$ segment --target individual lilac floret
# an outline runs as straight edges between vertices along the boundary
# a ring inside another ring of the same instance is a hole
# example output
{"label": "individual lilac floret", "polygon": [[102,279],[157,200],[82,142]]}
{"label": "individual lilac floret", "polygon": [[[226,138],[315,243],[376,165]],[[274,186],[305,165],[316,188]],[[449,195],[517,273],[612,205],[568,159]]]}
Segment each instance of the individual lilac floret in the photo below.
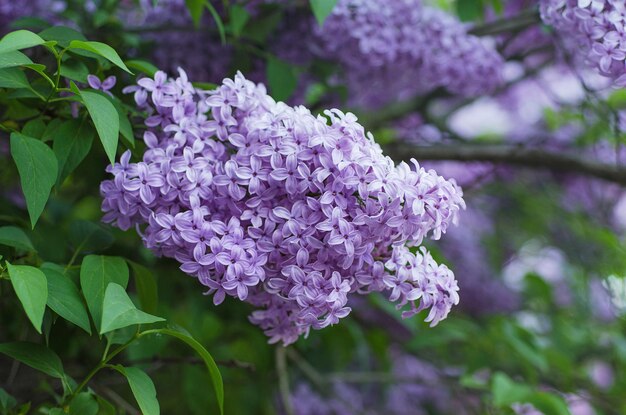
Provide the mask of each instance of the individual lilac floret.
{"label": "individual lilac floret", "polygon": [[377,107],[399,99],[407,99],[439,87],[445,88],[452,93],[471,96],[493,91],[502,81],[503,60],[496,51],[492,41],[469,35],[466,28],[457,19],[441,10],[423,5],[421,0],[340,0],[318,33],[322,57],[339,62],[345,71],[346,81],[354,103],[366,107]]}
{"label": "individual lilac floret", "polygon": [[438,239],[451,223],[455,223],[464,203],[460,187],[421,167],[415,160],[395,166],[353,116],[334,109],[316,117],[305,107],[291,107],[268,96],[264,86],[247,81],[240,72],[211,93],[194,89],[182,70],[178,79],[168,79],[160,71],[153,80],[144,78],[133,92],[144,91],[143,109],[149,113],[144,138],[147,148],[140,163],[131,163],[129,151],[107,170],[115,177],[102,183],[104,220],[126,230],[136,225],[147,247],[159,255],[178,259],[183,271],[198,278],[219,305],[227,295],[257,306],[250,320],[261,327],[273,342],[293,343],[300,335],[335,324],[350,313],[348,296],[382,290],[401,308],[408,305],[405,317],[430,308],[426,320],[436,325],[458,301],[458,288],[452,272],[445,265],[438,265],[424,248],[416,248],[426,236]]}
{"label": "individual lilac floret", "polygon": [[565,47],[573,52],[575,56],[593,66],[603,75],[613,80],[616,86],[622,87],[626,86],[626,5],[623,0],[540,0],[541,16],[544,22],[554,27]]}
{"label": "individual lilac floret", "polygon": [[87,76],[89,86],[95,90],[99,90],[106,93],[111,96],[113,95],[110,91],[116,84],[116,76],[110,76],[102,81],[96,76],[91,74]]}

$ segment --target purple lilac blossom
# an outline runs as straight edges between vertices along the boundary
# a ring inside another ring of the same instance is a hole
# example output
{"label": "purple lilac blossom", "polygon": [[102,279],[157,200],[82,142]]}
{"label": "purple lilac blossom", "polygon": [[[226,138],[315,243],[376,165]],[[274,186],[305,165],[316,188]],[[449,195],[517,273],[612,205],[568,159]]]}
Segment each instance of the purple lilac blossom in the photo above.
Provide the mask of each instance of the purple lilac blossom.
{"label": "purple lilac blossom", "polygon": [[239,73],[212,92],[196,90],[181,69],[178,79],[169,79],[159,71],[154,79],[144,78],[132,90],[145,110],[152,114],[147,118],[144,139],[148,148],[140,163],[130,162],[130,151],[106,170],[115,177],[101,184],[103,220],[124,229],[136,226],[146,246],[159,255],[178,259],[183,271],[198,278],[219,305],[228,294],[259,307],[250,317],[274,342],[293,343],[300,335],[335,324],[350,313],[348,295],[384,291],[399,308],[408,305],[404,318],[430,308],[426,320],[433,325],[443,319],[458,300],[456,279],[446,265],[438,265],[424,247],[408,250],[421,244],[425,237],[439,239],[451,223],[457,223],[459,210],[465,207],[461,191],[454,181],[447,181],[431,170],[426,172],[415,160],[395,166],[352,114],[334,109],[316,117],[305,107],[291,107],[268,96],[264,86],[248,81]]}
{"label": "purple lilac blossom", "polygon": [[317,30],[321,48],[320,57],[338,62],[342,66],[353,104],[368,108],[380,107],[392,101],[408,99],[439,87],[445,88],[452,93],[469,96],[490,92],[501,83],[503,60],[496,51],[490,39],[479,38],[468,34],[465,26],[453,17],[440,10],[423,5],[420,0],[340,0],[321,28]]}
{"label": "purple lilac blossom", "polygon": [[540,0],[540,6],[541,16],[544,22],[554,27],[564,47],[575,55],[578,61],[584,61],[589,65],[595,68],[603,75],[613,80],[615,85],[622,87],[626,86],[626,5],[623,0]]}
{"label": "purple lilac blossom", "polygon": [[11,30],[9,26],[14,20],[25,17],[37,17],[45,19],[53,18],[57,14],[61,12],[65,9],[66,5],[64,0],[4,0],[0,2],[0,36]]}

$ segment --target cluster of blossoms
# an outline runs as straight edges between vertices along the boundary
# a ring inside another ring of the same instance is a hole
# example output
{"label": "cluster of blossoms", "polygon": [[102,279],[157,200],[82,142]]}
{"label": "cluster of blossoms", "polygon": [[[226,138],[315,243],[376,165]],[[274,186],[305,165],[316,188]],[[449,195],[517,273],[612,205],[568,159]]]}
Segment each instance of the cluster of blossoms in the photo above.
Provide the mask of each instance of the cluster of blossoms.
{"label": "cluster of blossoms", "polygon": [[540,0],[541,15],[544,22],[554,26],[568,50],[580,51],[580,57],[596,68],[603,75],[613,80],[616,85],[622,87],[626,86],[626,5],[623,0]]}
{"label": "cluster of blossoms", "polygon": [[409,305],[405,318],[430,307],[426,320],[436,325],[458,301],[458,288],[452,272],[445,265],[438,265],[424,248],[416,248],[427,235],[438,240],[464,207],[462,193],[456,184],[420,167],[416,161],[395,166],[353,116],[334,109],[316,117],[305,107],[291,107],[268,96],[264,87],[248,81],[239,73],[212,92],[197,91],[189,82],[183,70],[177,79],[169,79],[161,72],[131,88],[139,105],[153,114],[144,121],[148,129],[143,137],[148,148],[141,162],[131,163],[128,151],[108,170],[115,178],[102,183],[104,220],[124,229],[137,226],[147,247],[161,255],[178,259],[184,272],[196,276],[208,289],[217,305],[228,295],[257,306],[250,320],[264,329],[271,342],[293,343],[302,334],[331,325],[349,314],[348,294],[384,291],[399,308]]}
{"label": "cluster of blossoms", "polygon": [[66,5],[64,0],[10,0],[6,1],[0,1],[0,36],[6,32],[10,31],[10,24],[17,19],[24,17],[30,17],[35,16],[43,18],[51,18],[56,14],[61,12],[65,9]]}
{"label": "cluster of blossoms", "polygon": [[340,0],[322,28],[318,28],[318,36],[321,42],[321,56],[339,62],[344,69],[347,83],[354,103],[366,107],[377,107],[398,99],[407,99],[439,87],[445,88],[452,93],[471,96],[490,92],[502,82],[503,60],[490,40],[469,35],[466,28],[454,17],[440,10],[422,5],[421,0]]}

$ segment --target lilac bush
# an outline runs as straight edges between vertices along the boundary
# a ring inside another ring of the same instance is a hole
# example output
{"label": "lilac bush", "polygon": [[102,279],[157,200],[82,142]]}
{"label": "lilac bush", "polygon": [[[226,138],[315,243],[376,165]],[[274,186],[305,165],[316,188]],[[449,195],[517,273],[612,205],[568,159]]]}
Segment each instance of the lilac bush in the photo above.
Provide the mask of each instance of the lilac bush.
{"label": "lilac bush", "polygon": [[402,315],[408,317],[430,307],[426,322],[438,323],[459,300],[454,275],[445,265],[438,265],[424,247],[417,248],[426,236],[439,239],[465,205],[458,185],[420,167],[416,160],[395,166],[352,114],[334,109],[316,117],[305,107],[291,107],[268,96],[264,86],[247,80],[239,72],[234,79],[226,79],[216,91],[206,92],[193,88],[182,69],[178,78],[169,80],[162,71],[152,79],[144,78],[127,91],[134,92],[139,105],[149,113],[144,140],[148,148],[139,163],[130,162],[130,151],[123,154],[119,162],[107,169],[115,177],[102,183],[104,220],[126,230],[135,225],[147,246],[159,255],[178,259],[183,271],[198,278],[219,305],[227,294],[260,308],[249,317],[275,342],[292,343],[302,334],[334,324],[349,314],[348,295],[384,291],[399,307],[410,306]]}
{"label": "lilac bush", "polygon": [[321,56],[339,62],[345,70],[345,80],[351,93],[352,102],[367,107],[378,107],[398,99],[408,99],[439,87],[444,88],[456,94],[469,96],[490,92],[502,82],[503,60],[490,40],[469,35],[466,28],[454,17],[438,9],[423,5],[421,0],[400,0],[396,1],[374,0],[340,0],[323,26],[317,30],[322,49]]}
{"label": "lilac bush", "polygon": [[626,87],[626,4],[621,0],[540,0],[542,20],[546,23],[554,26],[562,41],[568,49],[578,54],[577,59],[585,61],[594,67],[603,75],[613,80],[616,86]]}

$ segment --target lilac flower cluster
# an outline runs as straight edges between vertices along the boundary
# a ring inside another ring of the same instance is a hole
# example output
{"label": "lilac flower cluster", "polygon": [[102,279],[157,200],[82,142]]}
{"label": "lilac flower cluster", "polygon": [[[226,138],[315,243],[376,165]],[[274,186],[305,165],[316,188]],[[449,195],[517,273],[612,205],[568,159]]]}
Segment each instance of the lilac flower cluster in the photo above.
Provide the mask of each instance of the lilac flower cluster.
{"label": "lilac flower cluster", "polygon": [[322,28],[318,29],[322,51],[320,56],[339,62],[345,71],[346,80],[354,103],[366,107],[378,107],[395,100],[406,99],[441,86],[453,93],[470,96],[490,92],[502,82],[503,60],[488,39],[482,39],[468,34],[466,29],[458,20],[440,10],[422,5],[421,0],[340,0]]}
{"label": "lilac flower cluster", "polygon": [[623,0],[540,0],[541,15],[544,22],[554,26],[562,41],[568,49],[580,54],[579,58],[586,60],[588,64],[596,68],[603,75],[613,80],[616,85],[622,87],[626,86],[626,5]]}
{"label": "lilac flower cluster", "polygon": [[11,0],[9,1],[0,1],[0,35],[10,31],[9,25],[15,20],[24,17],[30,17],[51,18],[56,14],[61,12],[65,9],[66,5],[64,0]]}
{"label": "lilac flower cluster", "polygon": [[405,318],[430,307],[426,320],[436,325],[458,301],[458,288],[452,272],[445,265],[438,265],[424,248],[415,249],[427,235],[437,240],[464,207],[462,192],[453,181],[447,181],[433,172],[421,168],[415,160],[395,166],[352,114],[334,109],[316,117],[305,107],[291,107],[268,96],[264,86],[247,81],[240,73],[210,93],[194,89],[181,69],[178,79],[168,79],[162,71],[152,79],[144,78],[131,88],[139,105],[151,114],[147,119],[144,140],[148,147],[141,162],[131,163],[129,151],[123,154],[120,161],[107,169],[115,178],[102,183],[104,220],[124,229],[137,226],[147,247],[158,254],[179,260],[182,271],[195,276],[212,292],[215,305],[221,303],[227,294],[261,308],[251,314],[251,321],[264,329],[271,342],[293,343],[302,333],[332,325],[349,314],[348,294],[386,291],[399,308],[409,305]]}

